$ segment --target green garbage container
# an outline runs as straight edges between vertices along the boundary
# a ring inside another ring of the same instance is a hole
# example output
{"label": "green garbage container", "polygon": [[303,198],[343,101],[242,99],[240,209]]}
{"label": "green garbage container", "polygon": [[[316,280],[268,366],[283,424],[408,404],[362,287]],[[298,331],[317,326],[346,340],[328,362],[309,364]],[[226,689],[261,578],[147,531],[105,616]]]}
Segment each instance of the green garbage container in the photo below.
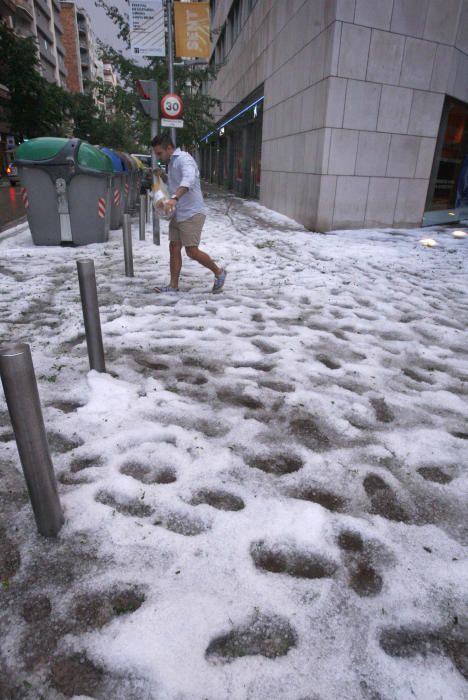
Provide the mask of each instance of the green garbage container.
{"label": "green garbage container", "polygon": [[24,142],[17,150],[15,161],[19,169],[29,225],[33,241],[37,245],[56,245],[65,244],[84,245],[108,240],[111,214],[111,180],[113,172],[112,162],[109,157],[93,146],[80,140],[54,137],[41,137]]}

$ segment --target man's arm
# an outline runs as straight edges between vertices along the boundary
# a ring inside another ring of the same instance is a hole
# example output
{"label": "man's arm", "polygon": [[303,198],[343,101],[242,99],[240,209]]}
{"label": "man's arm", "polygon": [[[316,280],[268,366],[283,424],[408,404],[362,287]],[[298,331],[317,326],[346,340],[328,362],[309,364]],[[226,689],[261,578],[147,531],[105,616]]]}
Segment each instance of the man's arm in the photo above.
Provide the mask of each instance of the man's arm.
{"label": "man's arm", "polygon": [[182,186],[180,185],[172,196],[171,198],[177,200],[175,201],[179,201],[182,196],[187,192],[189,191],[189,187]]}

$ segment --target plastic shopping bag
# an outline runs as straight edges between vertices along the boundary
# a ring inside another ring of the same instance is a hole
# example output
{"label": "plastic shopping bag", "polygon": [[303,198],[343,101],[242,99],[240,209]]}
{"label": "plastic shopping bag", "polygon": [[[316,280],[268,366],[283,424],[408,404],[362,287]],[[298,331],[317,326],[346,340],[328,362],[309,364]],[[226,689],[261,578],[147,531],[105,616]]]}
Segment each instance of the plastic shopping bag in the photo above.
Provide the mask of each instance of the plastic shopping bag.
{"label": "plastic shopping bag", "polygon": [[173,214],[173,210],[169,213],[166,205],[170,199],[166,184],[162,180],[160,176],[156,174],[155,181],[152,188],[153,206],[155,211],[159,218],[166,219],[172,218]]}

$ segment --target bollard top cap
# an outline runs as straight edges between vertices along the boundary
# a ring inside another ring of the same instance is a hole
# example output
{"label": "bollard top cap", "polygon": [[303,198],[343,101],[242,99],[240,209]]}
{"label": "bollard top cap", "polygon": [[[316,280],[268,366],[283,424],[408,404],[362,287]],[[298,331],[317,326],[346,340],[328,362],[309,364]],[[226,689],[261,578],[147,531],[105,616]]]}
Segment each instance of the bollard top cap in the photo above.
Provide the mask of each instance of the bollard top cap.
{"label": "bollard top cap", "polygon": [[17,356],[30,354],[30,348],[29,344],[21,342],[11,342],[11,343],[0,345],[0,357],[13,357]]}

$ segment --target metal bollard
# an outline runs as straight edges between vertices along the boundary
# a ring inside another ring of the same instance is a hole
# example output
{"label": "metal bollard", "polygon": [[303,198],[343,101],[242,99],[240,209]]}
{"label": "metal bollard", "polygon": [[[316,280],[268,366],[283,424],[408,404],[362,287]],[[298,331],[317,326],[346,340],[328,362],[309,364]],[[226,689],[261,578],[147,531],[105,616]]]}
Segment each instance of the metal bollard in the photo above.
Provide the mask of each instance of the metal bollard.
{"label": "metal bollard", "polygon": [[146,222],[149,224],[151,221],[152,205],[152,201],[151,190],[148,190],[146,196]]}
{"label": "metal bollard", "polygon": [[123,223],[123,243],[124,249],[125,271],[125,275],[128,277],[134,277],[133,260],[132,244],[131,223],[131,218],[130,214],[124,214]]}
{"label": "metal bollard", "polygon": [[90,368],[100,372],[106,372],[98,302],[94,263],[92,259],[86,259],[77,261],[79,284],[82,305],[87,345]]}
{"label": "metal bollard", "polygon": [[146,195],[142,194],[140,196],[139,219],[139,240],[145,240],[146,215]]}
{"label": "metal bollard", "polygon": [[64,521],[63,514],[57,490],[57,484],[48,445],[30,348],[26,342],[0,347],[0,372],[7,404],[17,444],[18,451],[30,498],[38,531],[44,537],[56,537]]}
{"label": "metal bollard", "polygon": [[153,210],[152,231],[153,229],[153,243],[156,245],[160,245],[160,222],[159,218]]}

